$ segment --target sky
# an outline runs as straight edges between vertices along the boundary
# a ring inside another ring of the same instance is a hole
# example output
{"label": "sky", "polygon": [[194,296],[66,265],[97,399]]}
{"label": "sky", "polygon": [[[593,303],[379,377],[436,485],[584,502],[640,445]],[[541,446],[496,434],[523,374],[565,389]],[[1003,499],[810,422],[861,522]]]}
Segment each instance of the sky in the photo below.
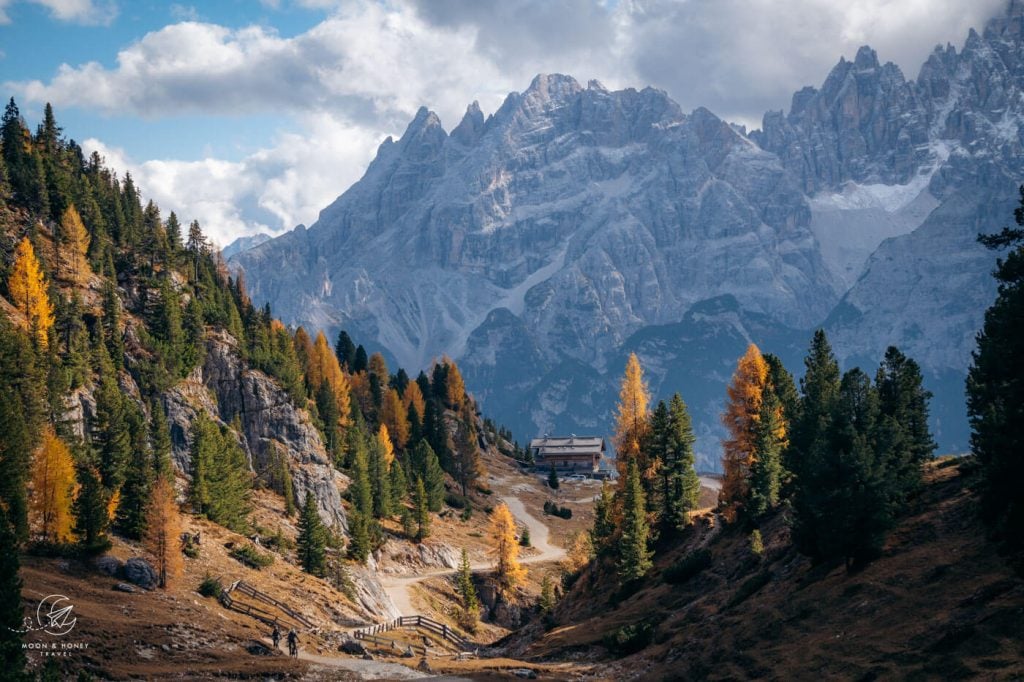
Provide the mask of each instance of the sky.
{"label": "sky", "polygon": [[524,0],[225,0],[168,3],[145,0],[0,0],[0,96],[14,98],[33,129],[46,102],[52,103],[66,136],[99,153],[119,172],[131,172],[145,196],[186,222],[196,218],[221,246],[237,237],[258,232],[278,233],[316,220],[318,213],[360,177],[387,135],[398,137],[421,105],[436,111],[448,130],[459,122],[467,105],[476,100],[486,114],[494,111],[509,92],[525,90],[536,73],[567,73],[583,83],[595,78],[611,89],[652,86],[667,91],[686,111],[703,105],[723,118],[757,128],[765,110],[787,110],[793,92],[806,85],[819,85],[841,56],[851,59],[860,45],[871,44],[883,61],[893,61],[912,79],[936,44],[961,46],[970,27],[980,29],[1008,0]]}

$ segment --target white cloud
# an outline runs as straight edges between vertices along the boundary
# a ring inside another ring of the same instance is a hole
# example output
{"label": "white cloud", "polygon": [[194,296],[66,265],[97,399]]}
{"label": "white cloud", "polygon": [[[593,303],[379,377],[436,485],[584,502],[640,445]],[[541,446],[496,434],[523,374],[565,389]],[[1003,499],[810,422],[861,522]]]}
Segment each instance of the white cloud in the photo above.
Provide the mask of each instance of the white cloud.
{"label": "white cloud", "polygon": [[[118,13],[118,8],[114,0],[100,0],[96,3],[92,0],[25,0],[44,7],[48,9],[52,17],[60,21],[90,25],[107,25],[115,19]],[[0,24],[9,24],[11,20],[7,9],[19,0],[0,0]]]}
{"label": "white cloud", "polygon": [[184,222],[199,219],[206,233],[222,246],[239,236],[263,231],[277,233],[293,227],[300,222],[311,223],[320,210],[336,197],[340,190],[357,180],[383,137],[382,133],[337,122],[324,114],[304,118],[305,135],[285,134],[276,139],[273,147],[257,151],[238,162],[208,158],[192,161],[159,159],[138,162],[122,149],[95,139],[87,139],[81,144],[87,155],[97,150],[112,168],[121,173],[130,172],[146,198],[155,201],[165,215],[173,209]]}

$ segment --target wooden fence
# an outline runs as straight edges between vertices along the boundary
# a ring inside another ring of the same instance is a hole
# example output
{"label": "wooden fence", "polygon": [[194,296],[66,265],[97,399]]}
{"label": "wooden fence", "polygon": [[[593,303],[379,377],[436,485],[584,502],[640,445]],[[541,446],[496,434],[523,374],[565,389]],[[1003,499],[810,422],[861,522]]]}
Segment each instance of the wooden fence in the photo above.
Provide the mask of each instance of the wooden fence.
{"label": "wooden fence", "polygon": [[311,621],[282,602],[256,589],[239,579],[221,591],[220,601],[225,607],[238,612],[246,614],[272,625],[280,623],[280,616],[252,604],[236,601],[230,594],[235,591],[273,606],[296,622],[310,629],[314,627]]}
{"label": "wooden fence", "polygon": [[360,639],[360,635],[374,636],[398,628],[409,628],[425,630],[437,635],[461,649],[468,649],[469,643],[449,626],[425,616],[418,615],[414,616],[403,616],[388,622],[367,627],[356,631],[355,636]]}

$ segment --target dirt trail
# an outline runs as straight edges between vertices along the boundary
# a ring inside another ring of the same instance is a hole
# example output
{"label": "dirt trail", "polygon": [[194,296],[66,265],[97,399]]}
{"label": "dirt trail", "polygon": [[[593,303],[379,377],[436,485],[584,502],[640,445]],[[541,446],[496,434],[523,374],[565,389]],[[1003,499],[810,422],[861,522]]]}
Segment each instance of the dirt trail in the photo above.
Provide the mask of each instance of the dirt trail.
{"label": "dirt trail", "polygon": [[[521,499],[512,495],[502,497],[514,517],[529,528],[532,546],[539,550],[539,554],[524,558],[520,562],[525,564],[540,563],[558,560],[565,556],[565,550],[560,547],[550,544],[550,530],[544,523],[526,511],[525,506]],[[457,574],[457,569],[440,569],[432,571],[421,572],[411,576],[402,576],[382,577],[381,584],[402,616],[417,614],[411,602],[411,590],[412,586],[428,578]],[[471,567],[474,572],[489,570],[493,567],[489,562],[472,562]]]}

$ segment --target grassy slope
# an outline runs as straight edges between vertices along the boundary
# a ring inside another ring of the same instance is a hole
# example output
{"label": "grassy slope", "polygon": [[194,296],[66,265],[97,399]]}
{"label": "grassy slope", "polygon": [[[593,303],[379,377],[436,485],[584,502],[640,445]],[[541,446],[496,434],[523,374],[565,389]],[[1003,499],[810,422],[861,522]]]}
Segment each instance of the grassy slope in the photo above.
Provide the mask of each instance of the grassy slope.
{"label": "grassy slope", "polygon": [[[681,586],[664,584],[659,574],[709,533],[713,518],[704,515],[676,548],[661,553],[644,590],[611,607],[608,597],[615,589],[605,572],[585,574],[557,610],[558,626],[545,634],[534,626],[509,651],[537,659],[577,657],[594,661],[611,657],[601,644],[603,636],[624,624],[648,620],[656,625],[653,643],[638,654],[601,666],[608,679],[715,679],[761,677],[772,679],[964,678],[989,675],[1002,679],[1024,676],[1024,582],[988,542],[974,514],[975,499],[957,465],[929,468],[925,489],[888,539],[882,558],[851,576],[842,567],[814,567],[789,546],[787,525],[781,513],[762,526],[767,551],[760,560],[751,553],[746,535],[727,528],[710,543],[714,563],[706,571]],[[741,584],[762,571],[772,576],[766,585],[742,602],[729,606]]]}

